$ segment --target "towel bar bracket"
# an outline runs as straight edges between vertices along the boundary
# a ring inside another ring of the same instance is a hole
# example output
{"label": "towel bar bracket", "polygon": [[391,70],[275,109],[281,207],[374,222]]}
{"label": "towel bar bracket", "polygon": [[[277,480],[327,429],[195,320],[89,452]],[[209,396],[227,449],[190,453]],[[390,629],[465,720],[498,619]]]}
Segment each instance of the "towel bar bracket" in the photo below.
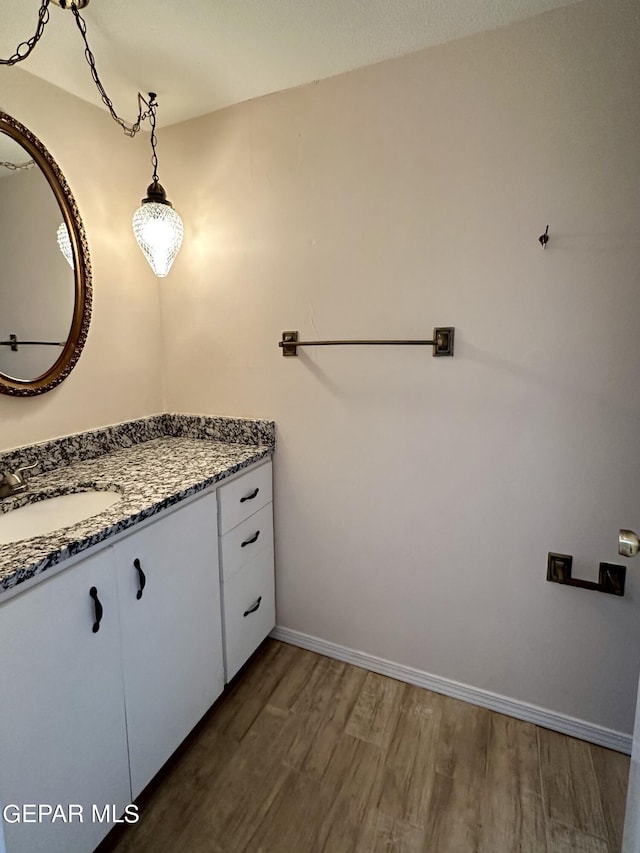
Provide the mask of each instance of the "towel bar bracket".
{"label": "towel bar bracket", "polygon": [[455,327],[436,327],[433,331],[433,340],[344,340],[322,341],[300,341],[298,331],[284,331],[279,345],[284,357],[296,357],[298,353],[298,347],[311,346],[357,345],[404,345],[433,346],[433,357],[453,356]]}
{"label": "towel bar bracket", "polygon": [[572,573],[572,555],[549,552],[547,564],[547,581],[555,582],[561,584],[620,596],[624,596],[626,572],[626,566],[603,562],[599,564],[598,582],[589,581],[573,578]]}

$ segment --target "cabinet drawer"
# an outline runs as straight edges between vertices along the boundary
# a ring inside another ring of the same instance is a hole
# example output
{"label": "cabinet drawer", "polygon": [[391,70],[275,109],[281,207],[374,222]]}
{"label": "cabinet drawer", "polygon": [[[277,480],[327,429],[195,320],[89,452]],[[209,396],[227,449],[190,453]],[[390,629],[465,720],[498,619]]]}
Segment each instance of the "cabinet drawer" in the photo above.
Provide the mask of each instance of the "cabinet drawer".
{"label": "cabinet drawer", "polygon": [[225,533],[247,518],[272,500],[272,477],[271,464],[270,462],[249,471],[243,475],[225,485],[221,486],[218,491],[220,524],[219,531],[221,535]]}
{"label": "cabinet drawer", "polygon": [[273,554],[273,522],[272,503],[269,503],[221,537],[221,556],[222,576],[224,580],[228,580],[245,564],[264,550],[268,550]]}
{"label": "cabinet drawer", "polygon": [[268,549],[258,554],[231,578],[223,583],[223,606],[225,635],[225,673],[227,682],[232,678],[269,633],[275,625],[274,571],[272,555]]}

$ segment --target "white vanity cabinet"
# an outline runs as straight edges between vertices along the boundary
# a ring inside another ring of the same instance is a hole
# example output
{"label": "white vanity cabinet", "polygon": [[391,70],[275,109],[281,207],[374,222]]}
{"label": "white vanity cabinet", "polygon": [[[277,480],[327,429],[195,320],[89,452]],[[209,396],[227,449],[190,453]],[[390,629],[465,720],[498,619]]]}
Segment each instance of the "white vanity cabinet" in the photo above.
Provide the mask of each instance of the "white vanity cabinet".
{"label": "white vanity cabinet", "polygon": [[[92,805],[113,804],[119,816],[130,799],[125,710],[122,687],[120,626],[113,550],[107,549],[0,605],[0,647],[2,651],[0,706],[0,797],[10,819],[19,814],[21,823],[3,822],[7,853],[86,853],[94,848],[112,827],[92,820]],[[49,814],[38,824],[37,805],[55,807],[60,804],[67,819],[71,805],[81,807],[82,824],[76,815],[69,824],[59,817],[53,824]],[[94,632],[96,610],[103,608],[98,630]],[[97,603],[89,594],[94,589]]]}
{"label": "white vanity cabinet", "polygon": [[122,641],[122,654],[132,793],[135,799],[214,702],[224,687],[217,550],[216,495],[212,493],[130,535],[115,546]]}
{"label": "white vanity cabinet", "polygon": [[266,461],[218,489],[220,570],[222,597],[223,627],[225,659],[225,680],[230,681],[275,625],[274,553],[272,499],[272,465]]}
{"label": "white vanity cabinet", "polygon": [[[0,603],[0,646],[3,658],[0,697],[0,804],[22,818],[20,823],[4,822],[6,853],[89,853],[93,850],[224,690],[225,676],[230,679],[275,625],[271,467],[269,462],[248,469],[237,477],[138,526],[69,567]],[[44,814],[42,822],[24,823],[26,805],[29,822],[37,806],[59,806],[67,820]]]}

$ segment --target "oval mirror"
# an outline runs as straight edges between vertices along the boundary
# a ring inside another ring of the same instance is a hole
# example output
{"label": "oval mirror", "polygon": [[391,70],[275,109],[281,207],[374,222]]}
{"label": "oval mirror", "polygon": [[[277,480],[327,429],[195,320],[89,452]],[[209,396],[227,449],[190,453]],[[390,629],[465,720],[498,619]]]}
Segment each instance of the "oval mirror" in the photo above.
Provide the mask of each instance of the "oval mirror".
{"label": "oval mirror", "polygon": [[63,380],[75,366],[86,340],[91,312],[91,266],[83,225],[73,196],[61,171],[45,147],[29,130],[8,114],[0,112],[0,393],[21,396],[29,396],[49,391]]}

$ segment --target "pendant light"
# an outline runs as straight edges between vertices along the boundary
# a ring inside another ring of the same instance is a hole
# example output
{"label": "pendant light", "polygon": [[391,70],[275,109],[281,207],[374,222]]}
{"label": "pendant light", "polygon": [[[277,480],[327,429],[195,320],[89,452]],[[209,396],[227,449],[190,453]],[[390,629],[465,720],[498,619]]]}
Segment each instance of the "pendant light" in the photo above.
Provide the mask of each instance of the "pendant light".
{"label": "pendant light", "polygon": [[156,150],[157,139],[155,131],[157,102],[155,93],[149,93],[149,107],[151,127],[151,140],[153,173],[152,182],[147,189],[147,194],[134,214],[132,224],[136,240],[156,276],[165,277],[168,273],[182,244],[183,236],[183,221],[167,198],[165,190],[159,182],[157,171],[158,161]]}
{"label": "pendant light", "polygon": [[63,256],[64,256],[72,270],[75,270],[73,255],[73,251],[68,230],[66,225],[63,221],[57,229],[57,239],[58,245]]}
{"label": "pendant light", "polygon": [[[137,120],[130,124],[118,115],[99,77],[95,58],[88,42],[86,22],[79,12],[89,4],[90,0],[41,0],[37,25],[33,36],[22,41],[10,57],[0,59],[0,66],[12,66],[27,59],[39,41],[49,20],[49,6],[50,2],[72,13],[85,46],[84,55],[101,98],[114,120],[126,135],[133,137],[139,132],[144,121],[150,118],[153,173],[152,182],[147,189],[147,194],[133,218],[134,236],[157,277],[166,277],[181,246],[183,237],[183,224],[181,218],[168,200],[164,189],[159,182],[157,171],[156,136],[155,129],[156,95],[150,92],[148,104],[138,92],[139,110]],[[57,234],[59,247],[73,270],[74,265],[72,249],[65,223],[58,228]]]}

